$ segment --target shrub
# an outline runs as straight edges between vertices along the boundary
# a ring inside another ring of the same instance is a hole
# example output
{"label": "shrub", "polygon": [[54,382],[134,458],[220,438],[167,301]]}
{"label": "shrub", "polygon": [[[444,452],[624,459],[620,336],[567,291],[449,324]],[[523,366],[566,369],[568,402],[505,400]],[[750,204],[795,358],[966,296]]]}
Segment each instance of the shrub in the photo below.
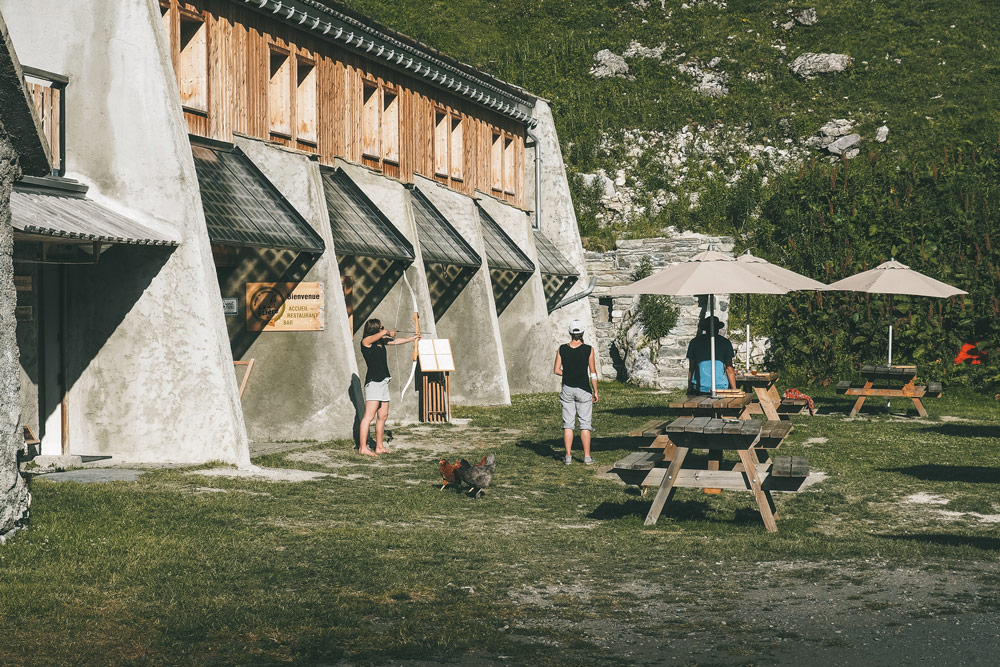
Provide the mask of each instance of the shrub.
{"label": "shrub", "polygon": [[[637,318],[644,328],[648,340],[655,340],[667,335],[676,324],[679,310],[671,297],[659,295],[641,295],[639,301],[637,309]],[[652,265],[649,257],[644,257],[633,272],[633,280],[639,280],[653,274]]]}

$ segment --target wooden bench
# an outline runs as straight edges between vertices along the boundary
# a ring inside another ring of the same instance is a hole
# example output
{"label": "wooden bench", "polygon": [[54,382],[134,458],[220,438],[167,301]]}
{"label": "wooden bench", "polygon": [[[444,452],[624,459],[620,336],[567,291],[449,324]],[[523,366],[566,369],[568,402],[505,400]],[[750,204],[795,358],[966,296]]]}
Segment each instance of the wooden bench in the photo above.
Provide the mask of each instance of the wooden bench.
{"label": "wooden bench", "polygon": [[808,408],[808,401],[804,399],[798,399],[782,398],[777,408],[777,412],[780,419],[787,419],[788,416],[800,414]]}
{"label": "wooden bench", "polygon": [[631,437],[656,437],[663,433],[663,430],[669,420],[663,420],[655,419],[647,422],[636,429],[631,430],[628,435]]}
{"label": "wooden bench", "polygon": [[[917,371],[915,366],[880,366],[866,365],[861,367],[861,374],[865,380],[864,384],[859,386],[847,381],[838,382],[836,389],[839,394],[858,397],[849,414],[852,418],[858,413],[868,397],[897,398],[910,398],[920,417],[926,417],[927,413],[921,401],[923,397],[939,397],[942,393],[941,383],[935,381],[922,387],[914,384]],[[895,386],[874,386],[877,382],[881,384],[891,384]]]}

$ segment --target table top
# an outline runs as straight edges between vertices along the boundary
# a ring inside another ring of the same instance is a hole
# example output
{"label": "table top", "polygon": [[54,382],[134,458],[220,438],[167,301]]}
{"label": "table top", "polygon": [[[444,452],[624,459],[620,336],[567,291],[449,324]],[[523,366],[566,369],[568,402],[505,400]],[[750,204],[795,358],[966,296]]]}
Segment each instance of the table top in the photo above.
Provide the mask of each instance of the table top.
{"label": "table top", "polygon": [[752,372],[740,371],[736,373],[736,380],[738,384],[772,384],[777,380],[778,374],[775,372]]}
{"label": "table top", "polygon": [[710,449],[746,449],[754,444],[759,438],[763,422],[753,420],[723,419],[704,417],[682,417],[667,425],[665,432],[678,447]]}
{"label": "table top", "polygon": [[722,395],[714,397],[708,395],[690,394],[680,400],[669,403],[668,407],[674,409],[724,410],[739,410],[749,404],[754,398],[753,394],[740,393],[731,395]]}
{"label": "table top", "polygon": [[861,368],[861,376],[866,377],[908,380],[916,376],[917,372],[916,366],[911,365],[901,366],[897,365],[889,366],[863,365]]}

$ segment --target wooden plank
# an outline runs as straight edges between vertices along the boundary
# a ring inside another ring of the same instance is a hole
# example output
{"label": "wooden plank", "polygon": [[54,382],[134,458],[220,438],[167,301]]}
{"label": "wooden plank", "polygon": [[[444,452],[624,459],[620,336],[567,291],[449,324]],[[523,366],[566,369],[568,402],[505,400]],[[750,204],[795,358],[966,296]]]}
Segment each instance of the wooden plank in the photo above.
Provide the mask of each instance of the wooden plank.
{"label": "wooden plank", "polygon": [[634,452],[616,462],[613,466],[614,469],[639,470],[647,470],[651,469],[659,462],[663,459],[663,453],[658,454],[649,452]]}
{"label": "wooden plank", "polygon": [[737,450],[744,465],[745,473],[749,481],[751,490],[754,495],[767,532],[777,532],[777,527],[773,512],[773,502],[769,493],[763,489],[762,482],[753,459],[754,455],[750,450]]}
{"label": "wooden plank", "polygon": [[842,394],[846,393],[846,391],[850,389],[851,385],[851,381],[840,381],[837,385],[836,390],[838,394]]}
{"label": "wooden plank", "polygon": [[684,432],[686,427],[694,418],[692,417],[681,417],[668,424],[665,428],[665,432],[669,434],[672,433],[677,433]]}
{"label": "wooden plank", "polygon": [[698,434],[702,433],[712,420],[710,417],[694,417],[685,428],[685,433],[694,433]]}
{"label": "wooden plank", "polygon": [[782,421],[768,421],[763,423],[760,432],[761,438],[783,438],[787,436],[792,429],[792,425],[790,423]]}
{"label": "wooden plank", "polygon": [[910,387],[896,388],[874,387],[851,387],[844,392],[844,395],[854,396],[875,397],[886,397],[890,398],[899,397],[908,398],[915,397],[920,398],[927,394],[927,386],[912,386]]}
{"label": "wooden plank", "polygon": [[682,468],[683,462],[688,452],[688,448],[678,446],[674,459],[662,478],[656,495],[644,522],[645,525],[655,525],[660,515],[665,504],[671,497],[678,473]]}
{"label": "wooden plank", "polygon": [[641,437],[645,436],[647,432],[651,432],[654,428],[659,428],[659,431],[652,436],[654,436],[663,432],[662,427],[667,423],[666,420],[653,419],[644,423],[639,427],[630,431],[629,432],[629,437]]}
{"label": "wooden plank", "polygon": [[934,397],[939,397],[943,392],[942,383],[938,382],[931,382],[927,384],[925,396]]}
{"label": "wooden plank", "polygon": [[642,450],[662,450],[670,447],[672,443],[668,435],[659,435],[651,443],[639,448]]}
{"label": "wooden plank", "polygon": [[[749,491],[741,463],[739,470],[728,470],[716,471],[681,469],[673,488],[717,488],[725,490]],[[805,477],[779,477],[768,472],[769,466],[758,465],[757,469],[762,488],[766,491],[774,490],[795,492],[800,490],[805,480]],[[623,477],[631,474],[633,480],[638,475],[642,475],[644,471],[619,471],[619,476],[628,484],[645,487],[654,487],[659,485],[667,468],[653,468],[643,478],[628,482]]]}
{"label": "wooden plank", "polygon": [[722,434],[725,423],[722,419],[710,419],[703,430],[704,435],[709,435]]}

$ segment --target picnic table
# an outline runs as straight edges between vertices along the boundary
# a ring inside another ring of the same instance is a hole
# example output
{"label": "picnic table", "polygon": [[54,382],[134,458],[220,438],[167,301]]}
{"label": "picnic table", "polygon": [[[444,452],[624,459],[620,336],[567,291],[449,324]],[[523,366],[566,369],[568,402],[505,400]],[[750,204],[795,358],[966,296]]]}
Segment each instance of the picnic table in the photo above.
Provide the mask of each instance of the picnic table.
{"label": "picnic table", "polygon": [[[891,399],[897,397],[911,399],[920,417],[926,417],[928,413],[922,403],[922,397],[939,397],[942,393],[942,385],[938,382],[932,382],[922,386],[915,385],[917,370],[916,366],[908,365],[881,366],[863,365],[860,372],[865,381],[863,386],[852,385],[851,381],[840,381],[837,386],[837,393],[858,397],[848,416],[852,417],[859,413],[867,397],[882,397]],[[886,386],[875,387],[876,383]]]}
{"label": "picnic table", "polygon": [[[646,525],[654,525],[677,487],[736,489],[749,491],[753,494],[765,526],[769,532],[777,531],[774,503],[769,489],[764,486],[768,478],[784,470],[774,471],[774,461],[761,462],[756,450],[762,447],[761,438],[766,439],[771,447],[777,448],[793,428],[790,423],[777,421],[761,422],[748,419],[720,419],[709,417],[681,417],[666,425],[665,430],[675,448],[669,468],[651,468],[643,482],[652,486],[654,471],[658,471],[658,490],[646,518]],[[685,467],[688,452],[693,449],[732,450],[739,454],[740,462],[727,470],[714,470]],[[782,468],[792,471],[791,464]]]}
{"label": "picnic table", "polygon": [[736,375],[736,382],[745,392],[753,394],[757,400],[748,406],[748,415],[755,415],[762,414],[769,420],[788,420],[790,415],[800,413],[808,406],[808,401],[804,399],[798,399],[782,398],[776,387],[776,383],[778,376],[777,372],[738,371]]}

